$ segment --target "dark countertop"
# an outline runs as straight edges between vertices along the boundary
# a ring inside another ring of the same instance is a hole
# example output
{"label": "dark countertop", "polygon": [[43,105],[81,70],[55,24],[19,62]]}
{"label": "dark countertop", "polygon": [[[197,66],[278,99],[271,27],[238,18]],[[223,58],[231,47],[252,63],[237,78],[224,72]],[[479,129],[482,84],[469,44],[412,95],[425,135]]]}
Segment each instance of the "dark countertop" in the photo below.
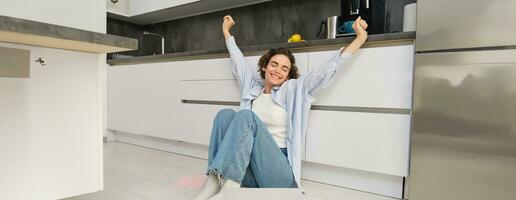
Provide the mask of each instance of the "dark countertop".
{"label": "dark countertop", "polygon": [[130,38],[78,29],[28,20],[5,16],[0,15],[0,42],[3,42],[46,47],[78,51],[97,53],[106,53],[133,50],[138,49],[138,40]]}
{"label": "dark countertop", "polygon": [[[278,48],[282,47],[291,49],[292,53],[329,50],[335,50],[350,43],[355,37],[341,37],[343,38],[330,39],[311,40],[293,43],[277,43],[246,46],[240,46],[241,51],[247,56],[254,55],[260,55],[264,53],[263,51],[273,48]],[[107,63],[111,65],[126,65],[148,63],[162,62],[184,60],[216,58],[228,57],[228,53],[227,49],[214,49],[210,50],[206,50],[183,52],[158,55],[142,56],[138,57],[114,59],[107,60]],[[415,32],[401,32],[399,33],[392,33],[369,35],[364,47],[392,46],[397,45],[412,44],[415,39]]]}

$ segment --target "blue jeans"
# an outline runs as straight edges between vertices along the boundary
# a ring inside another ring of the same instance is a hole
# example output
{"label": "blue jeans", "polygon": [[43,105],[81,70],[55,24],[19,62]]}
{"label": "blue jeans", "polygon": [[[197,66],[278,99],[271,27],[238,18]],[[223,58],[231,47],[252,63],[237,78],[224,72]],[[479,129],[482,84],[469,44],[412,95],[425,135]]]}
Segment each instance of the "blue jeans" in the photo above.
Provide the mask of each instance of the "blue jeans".
{"label": "blue jeans", "polygon": [[236,112],[231,109],[224,109],[218,112],[214,120],[211,136],[209,150],[208,173],[217,173],[226,179],[232,180],[246,187],[275,188],[286,188],[291,187],[294,183],[293,172],[286,156],[286,149],[280,149],[275,142],[267,128],[255,113],[250,110],[243,110]]}

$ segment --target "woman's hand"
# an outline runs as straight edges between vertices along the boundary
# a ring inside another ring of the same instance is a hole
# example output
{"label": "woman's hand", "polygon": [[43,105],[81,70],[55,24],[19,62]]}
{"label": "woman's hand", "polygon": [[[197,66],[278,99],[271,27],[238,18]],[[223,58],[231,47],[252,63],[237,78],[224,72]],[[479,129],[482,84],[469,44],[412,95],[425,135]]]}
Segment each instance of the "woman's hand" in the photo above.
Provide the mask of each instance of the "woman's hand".
{"label": "woman's hand", "polygon": [[361,38],[366,39],[367,37],[367,32],[365,30],[367,29],[368,25],[365,20],[362,20],[361,17],[358,17],[355,21],[352,26],[353,29],[357,35],[357,38]]}
{"label": "woman's hand", "polygon": [[233,19],[230,15],[227,15],[223,17],[223,21],[222,28],[223,33],[226,39],[230,37],[231,36],[229,31],[233,26],[235,23]]}
{"label": "woman's hand", "polygon": [[356,38],[343,50],[343,52],[347,52],[354,53],[364,44],[367,39],[367,32],[364,30],[366,30],[368,26],[366,22],[359,17],[358,17],[353,24],[352,27],[356,34]]}

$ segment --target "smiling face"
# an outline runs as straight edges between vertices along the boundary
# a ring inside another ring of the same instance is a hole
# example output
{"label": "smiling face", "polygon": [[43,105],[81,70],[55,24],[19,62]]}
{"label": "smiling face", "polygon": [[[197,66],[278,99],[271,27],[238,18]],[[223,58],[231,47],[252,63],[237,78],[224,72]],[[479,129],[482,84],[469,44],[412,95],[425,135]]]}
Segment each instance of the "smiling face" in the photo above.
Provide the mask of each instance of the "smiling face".
{"label": "smiling face", "polygon": [[265,79],[265,84],[272,86],[279,86],[283,84],[289,77],[288,76],[292,65],[291,64],[290,59],[285,55],[281,54],[277,54],[273,56],[272,56],[268,63],[267,64],[262,70],[264,71]]}
{"label": "smiling face", "polygon": [[294,55],[286,48],[280,48],[276,49],[271,49],[267,52],[259,59],[258,66],[258,71],[262,79],[264,79],[264,92],[269,93],[274,86],[280,86],[286,81],[290,79],[297,79],[299,76],[298,68],[297,68]]}

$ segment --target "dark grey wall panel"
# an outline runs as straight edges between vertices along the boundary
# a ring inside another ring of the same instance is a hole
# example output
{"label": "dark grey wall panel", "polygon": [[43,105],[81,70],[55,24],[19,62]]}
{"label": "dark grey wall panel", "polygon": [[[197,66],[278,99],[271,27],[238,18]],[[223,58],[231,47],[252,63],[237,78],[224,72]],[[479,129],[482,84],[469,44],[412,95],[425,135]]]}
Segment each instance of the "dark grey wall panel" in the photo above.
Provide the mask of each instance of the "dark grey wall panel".
{"label": "dark grey wall panel", "polygon": [[[221,30],[222,17],[226,15],[232,15],[236,23],[232,31],[239,46],[273,43],[286,42],[293,33],[300,33],[305,40],[315,40],[318,24],[329,16],[340,15],[341,9],[340,4],[341,0],[274,0],[274,1],[226,10],[154,24],[142,26],[108,18],[108,27],[106,31],[110,34],[121,35],[139,39],[139,50],[126,53],[130,56],[159,54],[161,50],[161,41],[159,37],[143,35],[144,30],[165,36],[165,52],[169,53],[226,48]],[[384,28],[393,32],[401,31],[403,11],[403,7],[406,3],[414,0],[371,0],[386,3],[385,8],[389,11],[384,11],[386,19],[382,21],[381,26],[393,26]]]}
{"label": "dark grey wall panel", "polygon": [[157,37],[147,36],[143,36],[143,31],[145,30],[165,36],[165,53],[180,52],[213,49],[219,49],[225,47],[221,29],[222,17],[225,15],[232,15],[237,23],[232,31],[239,45],[243,46],[247,45],[282,42],[288,41],[289,36],[295,33],[299,33],[306,39],[315,39],[315,35],[318,23],[328,17],[340,14],[340,0],[274,0],[274,1],[242,7],[211,13],[170,21],[142,26],[113,19],[108,19],[108,23],[107,32],[110,34],[121,35],[138,39],[140,42],[138,51],[123,52],[127,55],[150,55],[160,52],[161,40]]}

